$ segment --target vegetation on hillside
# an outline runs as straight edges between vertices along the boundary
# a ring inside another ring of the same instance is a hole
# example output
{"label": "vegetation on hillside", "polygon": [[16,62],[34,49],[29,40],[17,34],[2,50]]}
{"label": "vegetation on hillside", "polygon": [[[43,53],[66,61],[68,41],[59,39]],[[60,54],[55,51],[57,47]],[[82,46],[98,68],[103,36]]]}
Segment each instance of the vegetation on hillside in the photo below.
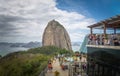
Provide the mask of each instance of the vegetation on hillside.
{"label": "vegetation on hillside", "polygon": [[57,53],[61,50],[63,50],[54,46],[45,46],[43,47],[35,48],[33,49],[29,49],[27,52],[35,54],[38,53],[46,55],[53,55]]}
{"label": "vegetation on hillside", "polygon": [[48,58],[48,55],[47,57],[43,55],[39,54],[38,55],[34,54],[23,54],[19,55],[13,56],[7,59],[6,58],[0,61],[0,76],[38,76],[38,75],[42,69],[44,69],[46,66]]}
{"label": "vegetation on hillside", "polygon": [[6,56],[1,58],[0,61],[0,76],[38,76],[44,68],[46,68],[48,61],[49,60],[56,54],[60,52],[62,51],[60,50],[64,50],[53,46],[44,46],[46,47],[42,47],[31,49],[30,49],[27,51],[22,51],[9,54]]}

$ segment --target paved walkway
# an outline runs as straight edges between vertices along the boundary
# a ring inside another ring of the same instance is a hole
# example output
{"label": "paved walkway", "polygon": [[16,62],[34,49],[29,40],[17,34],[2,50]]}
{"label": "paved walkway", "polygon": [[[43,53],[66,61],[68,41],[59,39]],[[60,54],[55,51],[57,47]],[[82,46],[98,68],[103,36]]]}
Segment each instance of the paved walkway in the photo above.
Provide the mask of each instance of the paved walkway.
{"label": "paved walkway", "polygon": [[53,62],[52,66],[53,64],[53,68],[52,72],[48,71],[46,74],[46,76],[55,76],[54,73],[56,71],[60,72],[60,75],[58,76],[68,76],[68,70],[63,71],[60,66],[58,59],[54,62]]}

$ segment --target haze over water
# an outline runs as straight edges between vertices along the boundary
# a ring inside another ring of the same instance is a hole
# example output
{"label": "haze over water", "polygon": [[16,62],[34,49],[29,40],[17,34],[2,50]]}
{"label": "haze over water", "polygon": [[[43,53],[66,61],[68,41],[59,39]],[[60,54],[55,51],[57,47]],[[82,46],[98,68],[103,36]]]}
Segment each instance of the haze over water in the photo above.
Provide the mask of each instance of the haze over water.
{"label": "haze over water", "polygon": [[[0,45],[0,55],[4,56],[10,53],[20,51],[25,51],[31,48],[19,47],[13,47]],[[73,51],[78,51],[80,47],[81,46],[72,46]]]}

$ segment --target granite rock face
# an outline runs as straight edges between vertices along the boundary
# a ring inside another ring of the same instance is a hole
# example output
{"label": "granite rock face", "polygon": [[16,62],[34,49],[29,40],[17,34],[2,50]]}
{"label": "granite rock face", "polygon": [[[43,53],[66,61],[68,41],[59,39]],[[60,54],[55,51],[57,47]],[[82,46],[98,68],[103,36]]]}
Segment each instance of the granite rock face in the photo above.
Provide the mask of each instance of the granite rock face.
{"label": "granite rock face", "polygon": [[70,38],[65,28],[58,22],[54,20],[53,20],[51,21],[50,21],[45,29],[43,34],[42,45],[45,46],[56,46],[60,48],[63,48],[67,50],[72,50]]}

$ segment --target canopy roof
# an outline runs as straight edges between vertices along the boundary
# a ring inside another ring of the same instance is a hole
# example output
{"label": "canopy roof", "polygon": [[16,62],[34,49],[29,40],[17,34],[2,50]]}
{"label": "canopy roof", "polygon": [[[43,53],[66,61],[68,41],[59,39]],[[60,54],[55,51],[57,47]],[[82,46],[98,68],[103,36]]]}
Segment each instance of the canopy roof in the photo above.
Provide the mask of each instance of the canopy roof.
{"label": "canopy roof", "polygon": [[94,28],[103,29],[105,25],[106,28],[120,28],[120,15],[116,15],[116,16],[110,18],[99,22],[95,24],[88,26],[88,28]]}

